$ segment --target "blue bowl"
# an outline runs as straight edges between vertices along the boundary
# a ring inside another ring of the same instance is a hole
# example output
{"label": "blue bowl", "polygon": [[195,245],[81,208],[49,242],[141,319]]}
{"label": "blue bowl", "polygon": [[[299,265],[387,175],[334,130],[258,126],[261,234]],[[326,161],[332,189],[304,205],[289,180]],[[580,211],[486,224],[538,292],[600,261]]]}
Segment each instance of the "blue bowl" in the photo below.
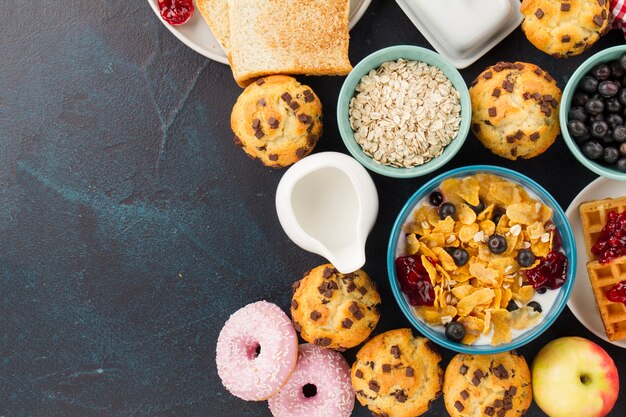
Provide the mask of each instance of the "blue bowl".
{"label": "blue bowl", "polygon": [[[477,354],[494,354],[518,348],[532,341],[545,331],[556,319],[562,311],[567,302],[574,284],[577,259],[575,242],[572,231],[564,212],[552,196],[541,186],[533,180],[515,171],[495,166],[477,165],[454,169],[438,176],[421,187],[407,202],[402,209],[393,226],[389,242],[387,256],[387,266],[389,278],[393,294],[402,311],[412,325],[420,331],[423,335],[444,347],[457,352]],[[563,249],[568,259],[567,278],[565,283],[561,288],[556,300],[551,309],[543,312],[544,316],[543,320],[535,327],[514,339],[509,343],[496,346],[486,345],[466,345],[448,340],[444,334],[434,329],[418,318],[401,289],[396,277],[395,260],[397,256],[397,245],[400,238],[404,239],[402,228],[416,205],[426,197],[434,190],[438,188],[443,180],[453,177],[463,177],[479,173],[487,173],[494,174],[517,183],[533,193],[553,211],[553,220],[562,238]]]}
{"label": "blue bowl", "polygon": [[599,163],[587,158],[582,152],[580,147],[571,136],[568,131],[567,125],[568,121],[568,113],[571,107],[572,99],[582,78],[597,65],[619,59],[622,54],[626,53],[626,45],[619,45],[600,51],[586,60],[574,73],[569,80],[563,92],[559,113],[559,117],[562,135],[568,147],[577,160],[587,168],[599,175],[616,180],[626,181],[626,173]]}
{"label": "blue bowl", "polygon": [[[340,134],[345,145],[353,157],[369,170],[385,176],[397,178],[411,178],[425,175],[440,168],[455,156],[462,146],[469,132],[472,111],[469,92],[466,84],[460,73],[447,59],[433,51],[418,46],[398,45],[379,50],[366,57],[357,64],[346,78],[339,93],[337,108],[337,121]],[[396,61],[401,58],[410,61],[420,61],[432,66],[438,67],[450,81],[459,94],[461,109],[461,123],[455,139],[446,146],[442,154],[426,163],[412,168],[400,168],[379,164],[366,154],[354,138],[354,133],[349,122],[349,104],[362,77],[388,61]]]}

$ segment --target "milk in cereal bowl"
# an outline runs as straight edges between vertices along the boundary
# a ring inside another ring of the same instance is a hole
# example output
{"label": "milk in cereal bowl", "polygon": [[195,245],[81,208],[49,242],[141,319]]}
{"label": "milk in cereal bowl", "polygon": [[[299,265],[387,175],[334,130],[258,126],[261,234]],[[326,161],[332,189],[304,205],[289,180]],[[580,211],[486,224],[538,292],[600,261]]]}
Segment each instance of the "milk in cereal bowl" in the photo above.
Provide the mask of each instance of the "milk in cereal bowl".
{"label": "milk in cereal bowl", "polygon": [[565,306],[575,279],[576,255],[575,244],[570,227],[561,208],[546,190],[529,178],[512,170],[489,166],[471,166],[453,170],[435,178],[419,189],[404,206],[393,227],[388,248],[388,271],[393,292],[403,312],[412,324],[426,336],[447,348],[465,353],[495,353],[513,349],[532,341],[551,325]]}

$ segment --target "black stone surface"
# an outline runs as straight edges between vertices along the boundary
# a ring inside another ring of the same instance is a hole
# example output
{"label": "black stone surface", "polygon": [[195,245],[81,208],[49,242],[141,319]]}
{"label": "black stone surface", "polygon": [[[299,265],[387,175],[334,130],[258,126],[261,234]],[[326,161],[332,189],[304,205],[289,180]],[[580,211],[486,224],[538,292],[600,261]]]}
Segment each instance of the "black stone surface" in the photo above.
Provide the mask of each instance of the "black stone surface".
{"label": "black stone surface", "polygon": [[[241,90],[233,81],[228,67],[211,61],[188,49],[162,26],[146,1],[71,2],[64,1],[9,2],[2,7],[0,66],[0,416],[18,416],[270,416],[266,403],[242,402],[224,390],[217,375],[214,358],[217,335],[229,314],[246,304],[263,298],[288,309],[292,282],[323,259],[297,248],[280,229],[274,209],[274,191],[283,172],[263,167],[232,145],[229,123],[230,110]],[[499,165],[516,169],[543,184],[564,208],[595,175],[576,161],[560,139],[545,154],[528,161],[509,162],[492,155],[470,136],[461,151],[444,169],[479,163]],[[383,301],[381,321],[375,332],[410,326],[396,305],[389,288],[385,265],[387,240],[392,222],[407,198],[438,171],[425,179],[397,180],[372,174],[380,195],[381,211],[367,246],[367,272],[378,282]],[[375,0],[351,34],[350,56],[353,64],[379,48],[398,44],[429,45],[392,0]],[[582,56],[558,61],[534,49],[519,29],[462,74],[468,83],[487,66],[501,60],[522,60],[537,63],[552,74],[562,88],[581,61],[603,48],[625,42],[621,33],[613,31]],[[325,109],[325,133],[315,151],[346,151],[336,129],[335,104],[343,78],[299,78],[317,91]],[[566,309],[556,323],[534,343],[519,350],[530,361],[542,345],[559,336],[579,335],[597,342],[611,354],[626,380],[625,352],[592,336]],[[623,392],[611,416],[624,416],[626,397]],[[441,398],[427,415],[446,415]],[[353,416],[370,416],[366,409],[357,405]],[[534,404],[527,416],[544,415]],[[453,354],[442,350],[445,366]],[[352,363],[355,349],[344,354]]]}

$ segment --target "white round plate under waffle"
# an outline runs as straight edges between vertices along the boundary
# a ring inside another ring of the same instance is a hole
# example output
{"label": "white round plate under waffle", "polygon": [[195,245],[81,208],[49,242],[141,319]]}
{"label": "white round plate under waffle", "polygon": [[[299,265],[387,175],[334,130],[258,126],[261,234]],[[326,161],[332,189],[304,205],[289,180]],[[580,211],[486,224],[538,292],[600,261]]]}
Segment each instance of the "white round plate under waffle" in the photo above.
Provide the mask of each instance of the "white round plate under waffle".
{"label": "white round plate under waffle", "polygon": [[[224,64],[229,64],[225,53],[218,41],[216,40],[208,26],[197,9],[195,10],[190,20],[184,24],[179,26],[173,26],[165,22],[160,15],[157,4],[157,0],[148,0],[148,2],[160,20],[179,40],[192,49],[205,57]],[[349,23],[349,28],[352,29],[364,14],[372,0],[350,0]]]}
{"label": "white round plate under waffle", "polygon": [[581,223],[578,208],[581,203],[606,198],[616,198],[626,195],[626,187],[624,182],[601,177],[592,182],[583,189],[571,203],[566,211],[566,215],[571,225],[577,248],[577,268],[575,284],[568,302],[568,307],[581,323],[590,331],[600,338],[619,347],[626,348],[626,340],[612,342],[608,341],[589,280],[586,268],[587,258]]}

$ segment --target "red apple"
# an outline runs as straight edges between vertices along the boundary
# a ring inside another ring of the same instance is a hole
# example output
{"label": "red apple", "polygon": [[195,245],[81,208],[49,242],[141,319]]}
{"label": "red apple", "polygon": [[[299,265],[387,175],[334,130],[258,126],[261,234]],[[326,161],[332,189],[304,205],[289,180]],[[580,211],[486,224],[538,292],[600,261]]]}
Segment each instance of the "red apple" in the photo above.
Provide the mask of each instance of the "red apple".
{"label": "red apple", "polygon": [[550,342],[539,351],[531,366],[532,378],[533,396],[536,402],[543,411],[551,417],[602,417],[607,415],[613,407],[617,399],[619,390],[619,379],[617,369],[611,357],[598,345],[586,339],[579,337],[563,337]]}

